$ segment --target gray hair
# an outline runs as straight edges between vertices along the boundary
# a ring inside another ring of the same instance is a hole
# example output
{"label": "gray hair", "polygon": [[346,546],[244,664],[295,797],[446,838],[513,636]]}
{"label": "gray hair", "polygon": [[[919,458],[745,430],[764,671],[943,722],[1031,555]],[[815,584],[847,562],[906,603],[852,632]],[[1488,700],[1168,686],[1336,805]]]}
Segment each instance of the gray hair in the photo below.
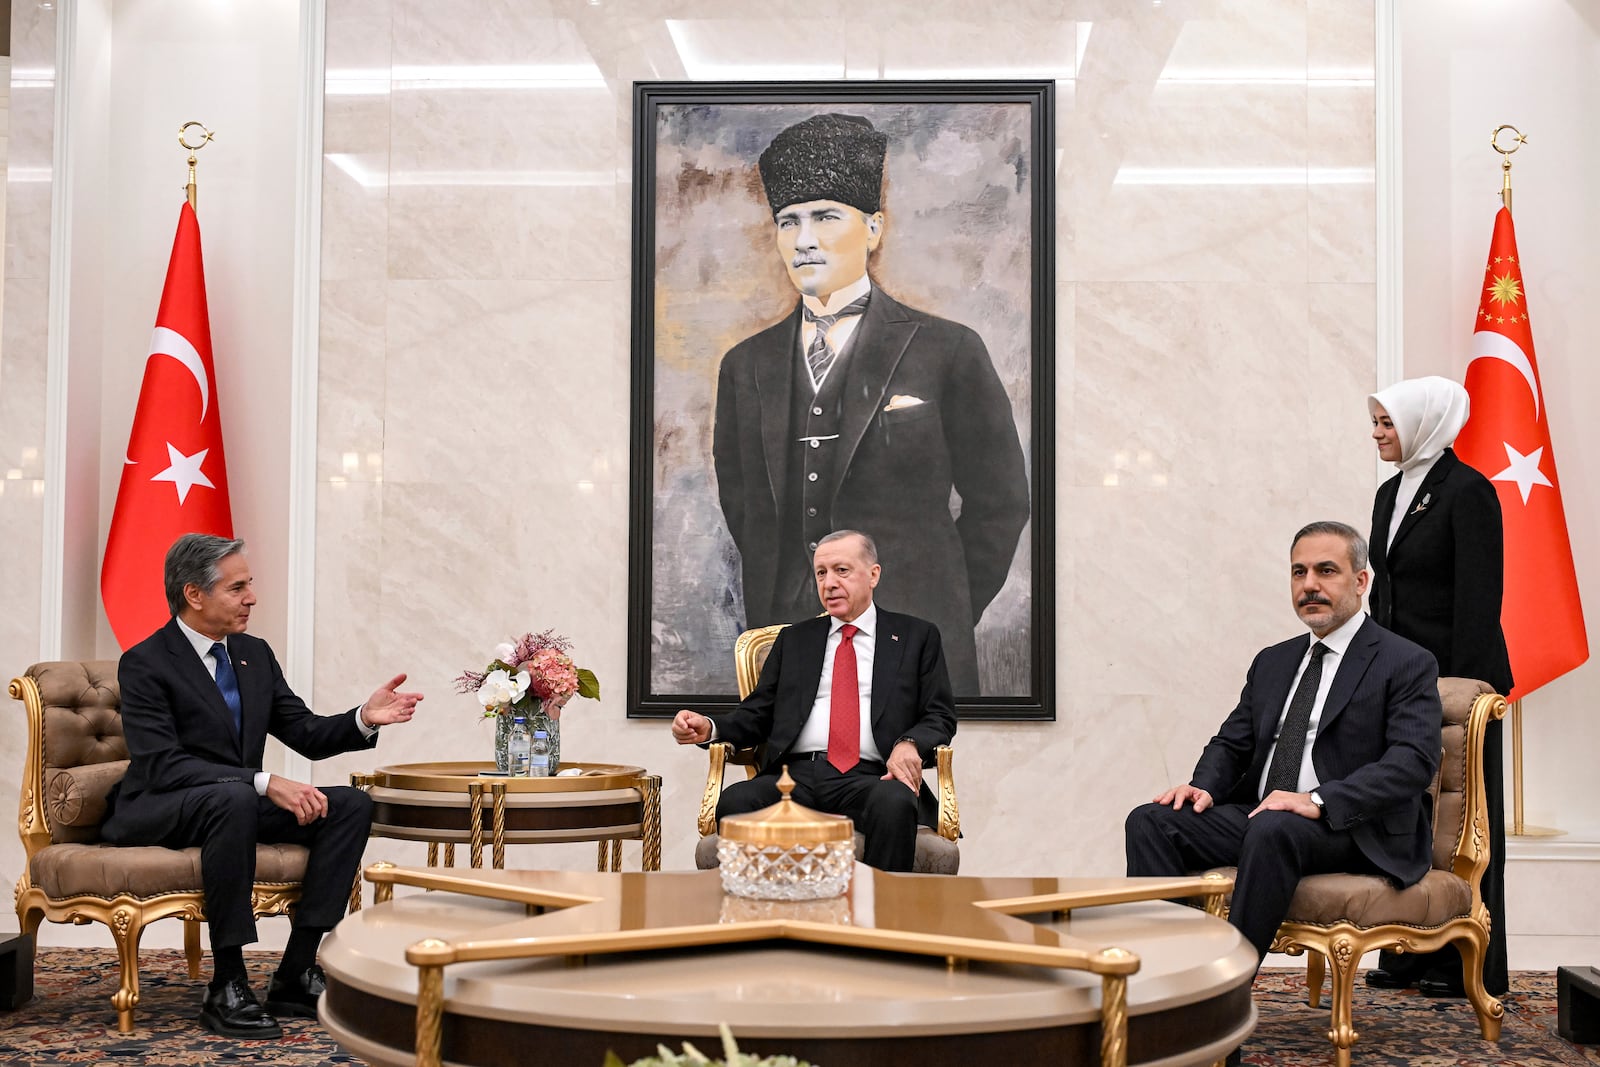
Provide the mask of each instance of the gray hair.
{"label": "gray hair", "polygon": [[170,612],[174,617],[178,616],[186,605],[184,590],[191,583],[208,594],[214,589],[220,577],[220,564],[223,559],[245,551],[244,539],[225,538],[207,534],[189,533],[179,537],[168,550],[164,564],[164,589]]}
{"label": "gray hair", "polygon": [[879,564],[878,550],[875,541],[870,535],[860,531],[848,529],[841,529],[830,533],[819,540],[817,547],[833,542],[852,537],[860,538],[863,545],[863,554],[869,564]]}
{"label": "gray hair", "polygon": [[1368,544],[1364,537],[1354,528],[1347,524],[1332,520],[1322,520],[1307,524],[1297,532],[1291,545],[1291,553],[1301,539],[1310,536],[1331,535],[1341,537],[1347,544],[1350,562],[1354,571],[1359,573],[1368,567]]}

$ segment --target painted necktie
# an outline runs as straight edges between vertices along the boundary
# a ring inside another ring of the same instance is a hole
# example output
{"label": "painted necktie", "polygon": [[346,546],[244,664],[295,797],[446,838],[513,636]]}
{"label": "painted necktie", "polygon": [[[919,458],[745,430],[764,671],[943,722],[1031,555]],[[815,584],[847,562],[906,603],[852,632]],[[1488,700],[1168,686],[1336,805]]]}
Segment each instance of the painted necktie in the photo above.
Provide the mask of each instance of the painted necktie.
{"label": "painted necktie", "polygon": [[807,350],[806,357],[814,382],[821,383],[836,354],[827,342],[826,333],[842,318],[864,314],[868,304],[868,294],[858,298],[833,314],[821,315],[814,313],[809,306],[803,306],[804,320],[816,325],[812,341]]}

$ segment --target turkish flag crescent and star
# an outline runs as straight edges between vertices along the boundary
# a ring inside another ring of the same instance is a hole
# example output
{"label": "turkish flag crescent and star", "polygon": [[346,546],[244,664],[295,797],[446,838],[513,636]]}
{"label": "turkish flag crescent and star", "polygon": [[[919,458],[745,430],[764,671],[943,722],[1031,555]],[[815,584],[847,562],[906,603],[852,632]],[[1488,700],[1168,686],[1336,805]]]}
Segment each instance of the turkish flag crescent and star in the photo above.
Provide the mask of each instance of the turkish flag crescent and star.
{"label": "turkish flag crescent and star", "polygon": [[1504,522],[1505,569],[1502,619],[1515,685],[1508,697],[1518,700],[1587,660],[1588,645],[1543,393],[1539,376],[1511,214],[1503,207],[1496,216],[1465,384],[1470,397],[1470,417],[1454,444],[1459,457],[1490,479],[1498,491]]}
{"label": "turkish flag crescent and star", "polygon": [[232,523],[222,433],[210,336],[199,225],[192,207],[186,202],[181,208],[176,235],[132,425],[102,567],[101,592],[107,616],[120,647],[126,649],[153,633],[171,617],[162,587],[165,552],[180,534],[196,532],[232,537]]}

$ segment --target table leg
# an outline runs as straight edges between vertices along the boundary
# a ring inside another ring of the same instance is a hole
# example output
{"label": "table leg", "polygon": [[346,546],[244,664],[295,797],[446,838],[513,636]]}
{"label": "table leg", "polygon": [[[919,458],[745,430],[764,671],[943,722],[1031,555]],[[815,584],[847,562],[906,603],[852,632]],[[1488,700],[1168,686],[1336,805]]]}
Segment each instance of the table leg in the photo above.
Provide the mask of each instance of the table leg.
{"label": "table leg", "polygon": [[659,871],[661,859],[661,775],[650,775],[645,778],[642,789],[643,795],[643,824],[641,829],[643,846],[642,871]]}
{"label": "table leg", "polygon": [[444,849],[444,865],[449,868],[453,868],[455,864],[455,842],[446,842]]}
{"label": "table leg", "polygon": [[427,865],[430,868],[438,866],[439,852],[439,847],[437,842],[428,842]]}
{"label": "table leg", "polygon": [[482,824],[483,804],[483,791],[481,783],[475,781],[468,784],[468,791],[470,799],[470,866],[474,869],[481,869],[483,855],[483,828]]}
{"label": "table leg", "polygon": [[504,869],[505,861],[505,823],[506,783],[496,782],[491,785],[493,805],[493,865],[496,870]]}

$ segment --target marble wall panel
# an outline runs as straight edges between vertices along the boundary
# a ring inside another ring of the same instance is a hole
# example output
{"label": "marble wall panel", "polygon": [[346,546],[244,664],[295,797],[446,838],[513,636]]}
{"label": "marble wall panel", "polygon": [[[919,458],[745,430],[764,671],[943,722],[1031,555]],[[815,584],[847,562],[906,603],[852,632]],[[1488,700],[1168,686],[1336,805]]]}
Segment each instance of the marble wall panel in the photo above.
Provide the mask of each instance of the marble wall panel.
{"label": "marble wall panel", "polygon": [[[378,754],[333,761],[327,781],[362,763],[481,757],[491,742],[448,681],[511,631],[555,625],[601,675],[605,698],[564,718],[564,745],[582,758],[634,761],[664,775],[665,867],[690,865],[704,756],[671,746],[663,724],[625,719],[629,426],[631,82],[636,79],[1013,75],[1058,79],[1057,516],[1056,723],[965,725],[957,741],[968,871],[1118,872],[1125,810],[1186,773],[1235,699],[1252,652],[1298,629],[1286,598],[1287,539],[1309,517],[1369,511],[1374,478],[1362,407],[1371,385],[1374,305],[1369,195],[1325,198],[1307,168],[1371,166],[1371,89],[1307,86],[1373,67],[1370,5],[1229,0],[1185,7],[1005,2],[983,13],[957,2],[809,5],[804,17],[726,0],[441,4],[416,0],[329,0],[329,69],[379,70],[386,91],[328,97],[325,154],[358,156],[371,185],[325,167],[321,478],[340,477],[346,453],[380,452],[381,479],[325,486],[318,500],[318,698],[329,707],[355,698],[345,683],[405,668],[429,699],[413,727],[386,732]],[[527,863],[587,867],[593,849],[542,850]],[[831,32],[830,16],[850,17],[851,34]],[[1038,797],[1059,797],[1045,826]]]}

